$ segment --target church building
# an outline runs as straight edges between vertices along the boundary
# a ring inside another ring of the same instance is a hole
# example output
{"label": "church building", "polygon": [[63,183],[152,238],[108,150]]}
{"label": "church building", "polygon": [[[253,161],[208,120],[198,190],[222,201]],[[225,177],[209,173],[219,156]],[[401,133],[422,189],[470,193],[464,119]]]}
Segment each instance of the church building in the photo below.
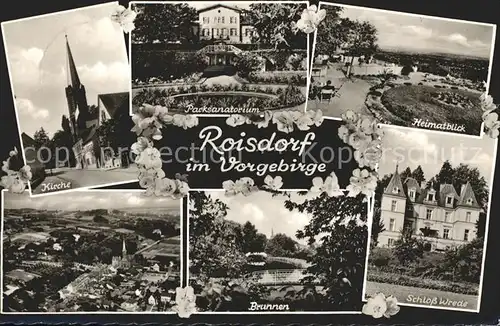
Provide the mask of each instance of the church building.
{"label": "church building", "polygon": [[116,153],[110,153],[102,150],[100,144],[102,141],[99,137],[98,132],[98,128],[105,120],[124,118],[129,111],[128,100],[128,92],[105,94],[98,94],[97,101],[98,106],[89,106],[87,102],[87,97],[85,87],[80,79],[69,43],[66,35],[67,65],[67,86],[65,90],[69,114],[69,121],[73,144],[73,150],[76,162],[76,168],[83,169],[105,169],[121,167],[128,164],[127,155],[116,157]]}

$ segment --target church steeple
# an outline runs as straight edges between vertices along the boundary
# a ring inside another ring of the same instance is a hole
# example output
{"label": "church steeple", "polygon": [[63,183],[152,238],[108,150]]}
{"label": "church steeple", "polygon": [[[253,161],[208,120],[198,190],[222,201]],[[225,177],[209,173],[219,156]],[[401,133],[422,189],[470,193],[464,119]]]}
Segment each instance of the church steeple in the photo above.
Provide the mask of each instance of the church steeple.
{"label": "church steeple", "polygon": [[122,250],[122,258],[126,258],[127,254],[126,243],[124,238],[123,237]]}
{"label": "church steeple", "polygon": [[81,84],[76,67],[68,40],[67,35],[65,35],[66,39],[66,46],[67,52],[68,66],[67,75],[68,87],[70,84],[73,88],[77,89],[80,88]]}

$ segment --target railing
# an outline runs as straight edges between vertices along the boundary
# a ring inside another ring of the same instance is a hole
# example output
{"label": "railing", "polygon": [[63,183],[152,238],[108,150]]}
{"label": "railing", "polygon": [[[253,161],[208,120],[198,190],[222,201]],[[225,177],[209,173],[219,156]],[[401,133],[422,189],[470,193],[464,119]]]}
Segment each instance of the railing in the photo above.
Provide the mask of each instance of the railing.
{"label": "railing", "polygon": [[301,280],[305,277],[311,275],[303,273],[305,269],[294,269],[290,270],[267,270],[257,271],[249,274],[249,276],[258,276],[258,283],[262,285],[282,285],[301,284]]}
{"label": "railing", "polygon": [[213,45],[208,45],[198,51],[200,53],[210,53],[225,52],[229,52],[233,53],[237,55],[244,51],[235,46],[227,44],[215,44]]}

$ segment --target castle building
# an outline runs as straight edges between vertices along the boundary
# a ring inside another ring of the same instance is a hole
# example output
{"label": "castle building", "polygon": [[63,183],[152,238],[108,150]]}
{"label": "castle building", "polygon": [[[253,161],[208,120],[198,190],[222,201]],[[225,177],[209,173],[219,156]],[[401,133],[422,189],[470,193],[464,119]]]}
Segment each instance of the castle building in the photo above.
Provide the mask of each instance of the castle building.
{"label": "castle building", "polygon": [[403,181],[397,167],[388,185],[384,190],[381,202],[381,219],[384,225],[385,230],[378,235],[378,246],[391,247],[401,237],[401,231],[405,228],[411,229],[416,236],[422,236],[431,246],[431,250],[443,250],[447,248],[462,245],[476,238],[476,224],[482,211],[470,183],[462,184],[459,193],[452,184],[440,184],[429,189],[422,186],[413,178],[409,177]]}

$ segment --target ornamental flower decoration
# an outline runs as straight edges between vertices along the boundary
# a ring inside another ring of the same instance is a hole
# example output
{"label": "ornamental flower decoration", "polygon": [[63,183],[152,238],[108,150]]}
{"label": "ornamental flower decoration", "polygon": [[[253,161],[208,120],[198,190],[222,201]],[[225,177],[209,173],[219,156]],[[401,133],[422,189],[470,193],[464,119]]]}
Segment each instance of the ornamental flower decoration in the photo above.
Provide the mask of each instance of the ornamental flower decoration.
{"label": "ornamental flower decoration", "polygon": [[318,10],[317,5],[311,5],[306,9],[302,12],[301,17],[297,22],[294,27],[295,31],[299,30],[307,34],[314,32],[321,21],[325,19],[326,13],[325,9]]}
{"label": "ornamental flower decoration", "polygon": [[238,180],[234,182],[230,180],[224,181],[222,184],[222,186],[225,191],[226,196],[233,196],[241,193],[245,196],[248,196],[249,194],[258,190],[258,187],[255,185],[254,180],[248,177],[243,177]]}
{"label": "ornamental flower decoration", "polygon": [[0,186],[12,193],[16,193],[20,194],[24,192],[28,183],[32,177],[31,167],[29,165],[25,165],[16,170],[16,165],[19,166],[22,164],[15,164],[22,162],[22,160],[19,155],[17,148],[13,148],[15,149],[9,152],[9,158],[3,162],[2,167],[2,171],[7,174],[1,177]]}
{"label": "ornamental flower decoration", "polygon": [[271,189],[269,190],[277,191],[282,188],[283,184],[282,177],[280,176],[276,176],[274,179],[272,176],[268,175],[264,178],[264,184],[265,182],[264,188]]}
{"label": "ornamental flower decoration", "polygon": [[338,178],[334,172],[333,172],[323,180],[321,177],[315,177],[312,181],[313,185],[310,190],[311,192],[320,193],[326,193],[330,197],[344,196],[344,193],[340,189],[338,182]]}
{"label": "ornamental flower decoration", "polygon": [[185,288],[179,287],[176,288],[176,292],[175,303],[176,303],[172,308],[173,311],[177,312],[180,318],[190,318],[191,314],[197,311],[196,306],[196,296],[194,293],[194,289],[190,286],[186,286]]}
{"label": "ornamental flower decoration", "polygon": [[367,299],[367,303],[363,305],[362,309],[362,313],[366,315],[370,315],[377,319],[383,317],[389,318],[394,315],[398,313],[400,310],[397,299],[393,296],[386,297],[383,293],[377,293],[377,294]]}
{"label": "ornamental flower decoration", "polygon": [[338,128],[338,135],[344,142],[353,147],[355,151],[353,155],[360,168],[366,167],[371,169],[375,169],[380,161],[383,154],[382,145],[383,131],[378,124],[377,120],[371,117],[358,114],[351,111],[348,111],[341,116],[345,124]]}
{"label": "ornamental flower decoration", "polygon": [[125,33],[129,33],[136,28],[135,27],[134,21],[137,15],[137,13],[136,12],[121,5],[118,5],[115,10],[110,17],[113,22],[118,23]]}
{"label": "ornamental flower decoration", "polygon": [[483,115],[482,116],[484,124],[484,130],[487,135],[491,138],[496,139],[499,135],[500,121],[498,121],[498,113],[494,112],[497,110],[497,105],[493,103],[493,98],[489,94],[483,93],[480,97],[480,101],[481,107],[483,111]]}
{"label": "ornamental flower decoration", "polygon": [[279,111],[277,112],[265,111],[257,115],[253,115],[247,116],[239,114],[230,115],[226,120],[226,124],[232,127],[235,127],[246,124],[251,124],[255,125],[259,128],[267,128],[270,122],[276,125],[278,130],[285,133],[291,133],[296,129],[304,131],[308,130],[313,126],[319,127],[323,121],[322,110],[313,111],[315,110],[310,110],[306,112],[296,111]]}
{"label": "ornamental flower decoration", "polygon": [[376,172],[371,172],[366,169],[361,170],[359,169],[355,169],[350,179],[350,184],[345,189],[349,191],[348,196],[351,197],[355,197],[361,193],[369,197],[370,197],[374,194],[377,183],[378,178]]}

